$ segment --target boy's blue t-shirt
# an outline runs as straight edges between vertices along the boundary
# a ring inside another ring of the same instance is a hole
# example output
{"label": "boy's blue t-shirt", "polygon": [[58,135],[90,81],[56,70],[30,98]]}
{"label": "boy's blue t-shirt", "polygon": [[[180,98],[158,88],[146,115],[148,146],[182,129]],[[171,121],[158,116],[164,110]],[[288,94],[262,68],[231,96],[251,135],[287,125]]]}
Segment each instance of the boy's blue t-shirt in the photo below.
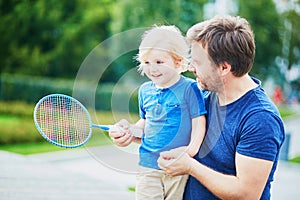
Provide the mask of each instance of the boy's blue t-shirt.
{"label": "boy's blue t-shirt", "polygon": [[[266,186],[260,199],[270,199],[270,189],[276,167],[277,166],[279,150],[284,140],[284,126],[279,113],[277,109],[260,86],[260,81],[253,78],[254,81],[259,84],[258,87],[248,92],[236,101],[226,106],[219,106],[218,101],[218,96],[214,93],[205,93],[205,101],[207,109],[207,131],[201,147],[198,153],[195,157],[199,162],[221,173],[232,175],[236,175],[235,160],[235,154],[238,153],[246,156],[273,161],[274,163],[271,172],[267,181]],[[185,200],[195,200],[218,199],[197,180],[191,176],[186,186],[184,197]]]}
{"label": "boy's blue t-shirt", "polygon": [[181,76],[179,81],[170,87],[168,88],[156,88],[152,81],[147,82],[142,85],[139,90],[139,107],[140,117],[146,120],[142,142],[139,151],[140,160],[139,164],[144,167],[159,169],[157,162],[160,152],[172,149],[181,146],[185,146],[189,144],[192,125],[192,119],[202,115],[206,114],[204,99],[202,93],[197,86],[195,80]]}

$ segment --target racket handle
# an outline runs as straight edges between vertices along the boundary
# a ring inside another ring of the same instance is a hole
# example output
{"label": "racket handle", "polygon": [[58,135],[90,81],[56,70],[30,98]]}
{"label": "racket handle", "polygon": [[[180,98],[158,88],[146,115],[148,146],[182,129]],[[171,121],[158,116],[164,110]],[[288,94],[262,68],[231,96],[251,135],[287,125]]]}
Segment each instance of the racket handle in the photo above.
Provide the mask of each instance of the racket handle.
{"label": "racket handle", "polygon": [[142,138],[143,133],[143,129],[134,125],[131,125],[130,127],[130,131],[133,136],[140,138]]}
{"label": "racket handle", "polygon": [[92,127],[93,128],[97,128],[107,131],[111,128],[112,125],[97,125],[93,124]]}

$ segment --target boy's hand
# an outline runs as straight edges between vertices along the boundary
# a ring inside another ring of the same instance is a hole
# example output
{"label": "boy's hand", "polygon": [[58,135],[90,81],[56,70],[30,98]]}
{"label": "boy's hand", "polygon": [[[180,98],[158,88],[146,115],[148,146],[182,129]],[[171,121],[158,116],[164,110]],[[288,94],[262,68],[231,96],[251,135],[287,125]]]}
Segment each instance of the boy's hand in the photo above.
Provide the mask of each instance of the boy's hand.
{"label": "boy's hand", "polygon": [[109,133],[109,135],[115,144],[122,147],[128,146],[133,140],[134,139],[131,133],[130,132],[130,125],[128,121],[124,119],[123,119],[110,128]]}
{"label": "boy's hand", "polygon": [[163,170],[169,175],[174,176],[186,174],[189,174],[191,169],[191,162],[192,158],[188,155],[187,151],[187,147],[178,147],[180,148],[173,149],[169,151],[162,152],[159,157],[158,162],[159,167]]}

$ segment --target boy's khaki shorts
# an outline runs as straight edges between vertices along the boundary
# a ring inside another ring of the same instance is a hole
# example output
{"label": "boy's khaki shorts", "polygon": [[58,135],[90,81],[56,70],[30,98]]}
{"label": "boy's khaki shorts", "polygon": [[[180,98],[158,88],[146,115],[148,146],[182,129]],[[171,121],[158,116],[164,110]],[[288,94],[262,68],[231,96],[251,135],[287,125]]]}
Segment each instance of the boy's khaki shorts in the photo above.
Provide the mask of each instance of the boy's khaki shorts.
{"label": "boy's khaki shorts", "polygon": [[159,170],[155,169],[142,167],[140,165],[139,174],[137,175],[136,192],[136,199],[139,200],[165,200],[163,199],[170,200],[182,200],[185,186],[189,175],[177,176],[172,177],[166,174],[163,170]]}

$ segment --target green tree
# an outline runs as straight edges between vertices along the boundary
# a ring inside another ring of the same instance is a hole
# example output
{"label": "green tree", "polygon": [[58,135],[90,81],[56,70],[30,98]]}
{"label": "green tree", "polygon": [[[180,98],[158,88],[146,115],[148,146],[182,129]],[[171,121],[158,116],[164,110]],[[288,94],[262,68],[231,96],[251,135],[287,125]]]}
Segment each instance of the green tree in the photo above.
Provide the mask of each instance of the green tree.
{"label": "green tree", "polygon": [[162,24],[166,25],[170,24],[178,26],[182,31],[186,31],[193,24],[198,22],[203,19],[204,12],[203,9],[204,5],[210,0],[192,0],[188,1],[184,0],[164,1],[133,0],[125,0],[123,1],[119,1],[115,6],[114,16],[114,20],[112,26],[113,32],[118,32],[130,29],[130,28],[145,27],[149,27],[155,24]]}
{"label": "green tree", "polygon": [[280,16],[276,9],[274,2],[271,0],[249,1],[237,0],[238,4],[238,15],[246,18],[249,22],[255,34],[256,49],[256,53],[255,62],[251,74],[260,78],[263,79],[267,78],[269,76],[273,76],[278,75],[279,71],[275,63],[276,56],[280,55],[282,47],[282,41],[280,36],[280,32],[284,29]]}
{"label": "green tree", "polygon": [[[286,53],[286,56],[288,60],[288,69],[291,69],[292,66],[296,64],[300,65],[300,37],[299,33],[300,27],[300,14],[298,13],[294,10],[286,11],[283,15],[289,25],[289,27],[287,27],[287,29],[285,37],[289,37],[287,38],[288,40],[286,46],[286,51],[282,53]],[[300,5],[300,1],[297,1],[298,5]]]}
{"label": "green tree", "polygon": [[[299,72],[300,70],[300,37],[299,33],[300,27],[300,13],[295,9],[300,7],[300,0],[296,1],[290,2],[291,7],[284,11],[282,15],[283,17],[286,28],[282,35],[284,39],[284,46],[281,57],[285,60],[287,61],[285,62],[287,70],[291,70],[293,68],[297,69],[297,67]],[[298,97],[300,100],[300,75],[298,71],[298,73],[292,80],[288,80],[286,81],[291,81],[292,88],[294,92],[298,93]]]}
{"label": "green tree", "polygon": [[71,1],[49,0],[25,0],[21,1],[13,0],[12,1],[0,0],[0,16],[1,20],[0,27],[0,32],[1,36],[0,43],[1,47],[5,47],[0,49],[0,72],[4,72],[30,74],[35,74],[49,76],[57,76],[74,77],[80,65],[87,54],[100,42],[109,36],[109,26],[111,19],[111,15],[110,11],[112,2],[107,0],[95,0],[91,1],[77,0]]}
{"label": "green tree", "polygon": [[[135,0],[134,0],[122,0],[124,1],[119,1],[114,5],[113,16],[113,20],[111,24],[111,28],[112,34],[116,34],[130,29],[137,28],[148,28],[154,25],[175,25],[185,34],[188,28],[194,24],[202,20],[204,15],[203,6],[210,0],[192,0],[188,1],[184,0],[164,1]],[[106,73],[109,74],[113,73],[116,81],[125,72],[130,69],[136,67],[137,63],[133,62],[133,57],[136,55],[137,51],[132,51],[134,52],[129,52],[125,55],[122,56],[113,63],[113,67],[109,68]],[[110,77],[105,74],[103,80],[106,80]],[[140,41],[140,37],[135,39]],[[118,47],[122,49],[122,46]]]}

